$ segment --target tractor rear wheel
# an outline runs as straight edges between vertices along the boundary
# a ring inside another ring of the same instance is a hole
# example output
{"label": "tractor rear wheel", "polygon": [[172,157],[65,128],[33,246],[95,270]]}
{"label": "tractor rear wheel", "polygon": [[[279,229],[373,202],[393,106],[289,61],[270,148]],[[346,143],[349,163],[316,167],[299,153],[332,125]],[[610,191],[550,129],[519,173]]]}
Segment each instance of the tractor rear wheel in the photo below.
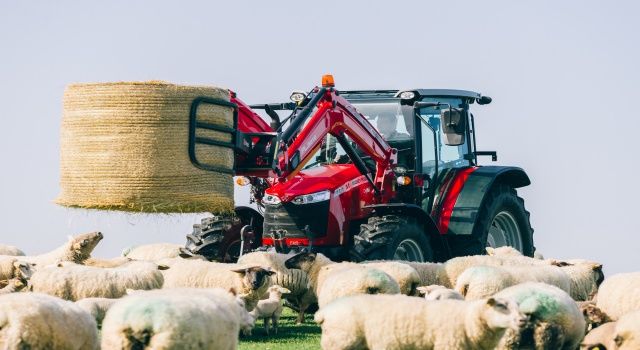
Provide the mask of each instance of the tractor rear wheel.
{"label": "tractor rear wheel", "polygon": [[479,218],[473,229],[471,242],[460,255],[485,254],[485,247],[512,246],[527,256],[533,256],[534,251],[533,236],[533,230],[530,224],[530,214],[525,208],[523,199],[517,195],[516,190],[505,184],[498,184],[490,192],[479,209],[478,214]]}
{"label": "tractor rear wheel", "polygon": [[428,239],[419,226],[403,218],[393,215],[385,215],[387,216],[369,218],[368,223],[360,225],[360,233],[354,237],[354,245],[352,253],[352,259],[357,261],[370,260],[399,260],[423,262],[428,261],[433,261],[433,253]]}

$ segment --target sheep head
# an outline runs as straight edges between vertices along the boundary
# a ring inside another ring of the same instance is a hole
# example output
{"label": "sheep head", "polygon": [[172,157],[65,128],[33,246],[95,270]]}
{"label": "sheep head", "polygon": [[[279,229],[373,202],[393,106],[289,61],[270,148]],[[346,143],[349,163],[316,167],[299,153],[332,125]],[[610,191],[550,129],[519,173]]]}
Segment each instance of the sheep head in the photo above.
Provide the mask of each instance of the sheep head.
{"label": "sheep head", "polygon": [[70,248],[73,253],[75,262],[81,262],[89,258],[92,252],[97,245],[103,238],[103,234],[100,232],[93,232],[89,233],[83,234],[70,238],[69,243]]}
{"label": "sheep head", "polygon": [[251,266],[253,267],[242,268],[230,270],[239,274],[243,280],[243,285],[248,286],[253,290],[258,290],[266,284],[270,283],[270,276],[276,273],[269,268],[265,268],[258,266]]}
{"label": "sheep head", "polygon": [[282,287],[278,285],[274,285],[269,287],[268,292],[270,296],[276,296],[279,298],[284,294],[288,294],[292,292],[289,289]]}
{"label": "sheep head", "polygon": [[20,261],[16,261],[13,263],[14,271],[14,276],[17,277],[27,280],[31,277],[33,273],[32,264],[25,262]]}
{"label": "sheep head", "polygon": [[308,272],[315,261],[318,254],[312,252],[308,252],[304,251],[293,256],[285,261],[285,267],[289,269],[299,269]]}
{"label": "sheep head", "polygon": [[518,305],[515,301],[508,299],[491,297],[484,300],[483,303],[480,317],[484,320],[489,328],[494,329],[505,329],[509,328],[514,329],[519,329],[527,325],[528,317],[519,311]]}

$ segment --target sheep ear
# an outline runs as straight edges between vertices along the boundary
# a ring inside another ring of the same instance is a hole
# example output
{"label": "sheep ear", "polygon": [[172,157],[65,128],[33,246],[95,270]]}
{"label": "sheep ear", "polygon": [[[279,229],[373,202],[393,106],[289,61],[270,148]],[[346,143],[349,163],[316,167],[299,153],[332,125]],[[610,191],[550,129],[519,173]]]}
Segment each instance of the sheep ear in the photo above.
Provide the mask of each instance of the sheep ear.
{"label": "sheep ear", "polygon": [[267,268],[264,269],[267,274],[268,275],[270,276],[276,274],[276,272],[271,270],[268,266]]}
{"label": "sheep ear", "polygon": [[486,247],[485,249],[488,255],[491,256],[495,255],[495,252],[493,247]]}
{"label": "sheep ear", "polygon": [[168,270],[170,267],[168,265],[160,264],[158,266],[158,270]]}
{"label": "sheep ear", "polygon": [[421,295],[427,295],[429,291],[428,287],[424,286],[419,286],[421,287],[417,287],[416,289],[419,293]]}
{"label": "sheep ear", "polygon": [[279,291],[284,294],[288,294],[292,292],[289,289],[281,287],[279,287]]}
{"label": "sheep ear", "polygon": [[237,296],[237,292],[235,288],[232,287],[228,289],[228,292],[232,294],[233,296]]}
{"label": "sheep ear", "polygon": [[496,305],[497,304],[497,300],[495,298],[491,297],[487,299],[487,305],[491,306],[492,307]]}
{"label": "sheep ear", "polygon": [[240,268],[236,269],[231,269],[230,271],[243,275],[245,275],[247,273],[247,269],[243,268]]}
{"label": "sheep ear", "polygon": [[184,247],[180,247],[179,250],[179,256],[182,258],[186,259],[194,256],[194,254],[185,248]]}

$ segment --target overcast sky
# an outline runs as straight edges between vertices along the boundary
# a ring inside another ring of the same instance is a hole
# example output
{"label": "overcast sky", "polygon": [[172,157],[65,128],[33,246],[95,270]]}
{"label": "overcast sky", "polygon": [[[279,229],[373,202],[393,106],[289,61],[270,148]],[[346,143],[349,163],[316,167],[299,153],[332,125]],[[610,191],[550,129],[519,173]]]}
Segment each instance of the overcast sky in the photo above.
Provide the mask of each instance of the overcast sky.
{"label": "overcast sky", "polygon": [[17,245],[30,253],[40,253],[59,245],[71,234],[100,229],[106,237],[96,251],[98,256],[115,256],[128,245],[162,241],[181,243],[198,216],[129,215],[62,209],[51,202],[59,192],[59,136],[63,88],[73,82],[160,80],[190,84],[211,84],[233,89],[248,103],[284,101],[292,90],[308,90],[319,83],[322,73],[333,73],[338,89],[453,88],[475,90],[494,98],[493,104],[475,108],[479,150],[498,150],[499,164],[522,166],[531,177],[532,185],[519,191],[532,215],[536,246],[547,257],[581,257],[604,262],[606,273],[640,270],[639,239],[638,131],[640,124],[635,105],[640,94],[639,3],[632,1],[351,1],[200,1],[0,1],[0,204],[0,242]]}

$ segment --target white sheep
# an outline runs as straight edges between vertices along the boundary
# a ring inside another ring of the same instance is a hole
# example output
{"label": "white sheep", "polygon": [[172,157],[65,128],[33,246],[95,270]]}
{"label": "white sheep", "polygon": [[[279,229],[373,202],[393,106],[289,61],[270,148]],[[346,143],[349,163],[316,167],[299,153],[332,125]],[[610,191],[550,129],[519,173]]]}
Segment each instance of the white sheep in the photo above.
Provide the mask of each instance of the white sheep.
{"label": "white sheep", "polygon": [[269,299],[260,300],[257,305],[250,313],[254,320],[263,319],[265,332],[268,336],[269,333],[269,321],[271,321],[273,330],[277,335],[278,327],[278,323],[283,309],[282,300],[282,295],[290,292],[289,290],[277,285],[273,285],[268,288]]}
{"label": "white sheep", "polygon": [[435,350],[454,349],[494,349],[507,329],[511,327],[517,327],[525,321],[524,315],[520,314],[515,303],[507,299],[492,298],[476,301],[444,300],[428,302],[418,298],[401,295],[359,295],[339,299],[319,310],[314,318],[322,327],[321,345],[324,350],[357,349],[429,349]]}
{"label": "white sheep", "polygon": [[599,288],[596,300],[596,306],[609,316],[613,320],[617,320],[625,314],[635,310],[640,310],[640,272],[633,272],[629,273],[622,273],[616,274],[604,280]]}
{"label": "white sheep", "polygon": [[399,262],[410,266],[415,269],[418,273],[420,277],[420,285],[424,286],[433,285],[442,285],[448,288],[454,287],[450,283],[448,278],[446,275],[445,267],[443,263],[435,263],[427,262],[423,263],[417,262],[399,261]]}
{"label": "white sheep", "polygon": [[416,288],[422,283],[420,276],[414,268],[408,265],[398,261],[372,261],[370,262],[359,263],[362,265],[380,270],[392,277],[399,285],[401,293],[406,295],[413,296],[417,295],[418,293]]}
{"label": "white sheep", "polygon": [[555,286],[570,294],[571,281],[568,276],[560,267],[552,266],[473,266],[464,271],[458,278],[454,289],[462,295],[468,300],[482,299],[493,295],[499,291],[511,286],[526,282],[542,282]]}
{"label": "white sheep", "polygon": [[19,260],[33,264],[37,269],[44,266],[55,264],[61,261],[71,261],[77,263],[81,263],[89,258],[91,253],[93,250],[103,237],[102,233],[98,232],[93,232],[89,233],[83,234],[74,237],[70,237],[66,243],[54,250],[43,254],[31,256],[19,256]]}
{"label": "white sheep", "polygon": [[73,303],[47,295],[36,293],[14,293],[0,296],[0,348],[5,349],[68,349],[73,350],[98,349],[99,344],[96,324],[93,318],[89,314]]}
{"label": "white sheep", "polygon": [[168,243],[154,243],[128,248],[122,252],[122,256],[128,258],[136,260],[140,260],[155,261],[168,258],[175,258],[179,257],[184,246],[178,244]]}
{"label": "white sheep", "polygon": [[109,259],[103,259],[91,257],[83,262],[82,263],[83,265],[96,267],[109,268],[118,267],[134,260],[126,257],[117,257]]}
{"label": "white sheep", "polygon": [[158,261],[171,267],[171,268],[163,272],[164,276],[164,288],[171,288],[187,287],[196,288],[221,288],[228,289],[232,288],[245,300],[247,311],[251,311],[266,292],[271,283],[270,276],[275,273],[268,268],[256,266],[237,264],[229,264],[217,263],[199,260],[173,258]]}
{"label": "white sheep", "polygon": [[148,291],[127,296],[114,304],[107,313],[103,321],[101,346],[102,350],[116,349],[236,349],[242,321],[242,315],[247,313],[232,294],[222,289],[177,288]]}
{"label": "white sheep", "polygon": [[0,280],[6,280],[18,277],[29,279],[33,273],[33,265],[19,260],[18,257],[10,256],[0,256]]}
{"label": "white sheep", "polygon": [[339,298],[360,294],[400,294],[400,288],[398,284],[393,278],[383,271],[373,268],[361,266],[339,266],[342,264],[335,264],[336,269],[331,265],[323,267],[319,274],[319,278],[323,281],[318,290],[318,305],[321,308]]}
{"label": "white sheep", "polygon": [[23,251],[16,247],[11,245],[8,245],[0,244],[0,255],[15,256],[23,256],[25,255]]}
{"label": "white sheep", "polygon": [[96,297],[94,298],[87,298],[81,299],[75,302],[76,306],[77,305],[87,312],[93,317],[99,327],[101,325],[106,313],[113,304],[120,299],[106,298]]}
{"label": "white sheep", "polygon": [[614,341],[616,344],[618,350],[635,350],[640,349],[640,310],[630,312],[622,316],[616,323],[614,337]]}
{"label": "white sheep", "polygon": [[304,320],[304,313],[310,305],[317,302],[316,296],[311,288],[309,278],[306,272],[298,269],[288,269],[285,265],[285,261],[291,256],[274,252],[253,252],[242,255],[238,260],[238,264],[251,265],[255,265],[269,268],[276,273],[271,276],[272,285],[278,285],[291,291],[284,297],[298,307],[298,315],[296,323],[301,324]]}
{"label": "white sheep", "polygon": [[0,281],[0,295],[18,292],[22,290],[26,287],[27,287],[27,280],[21,277],[17,277],[6,281]]}
{"label": "white sheep", "polygon": [[[332,300],[342,296],[364,293],[372,294],[377,293],[399,293],[399,287],[396,281],[383,271],[362,265],[348,262],[340,263],[333,262],[321,253],[306,252],[302,252],[293,256],[285,261],[285,267],[300,269],[308,274],[311,286],[313,291],[318,298],[318,303],[320,307]],[[335,275],[348,271],[348,274],[341,277],[332,277]],[[331,281],[327,282],[328,278],[333,278]],[[323,291],[326,286],[327,290]]]}
{"label": "white sheep", "polygon": [[524,256],[513,256],[495,255],[491,256],[487,255],[475,255],[473,256],[469,256],[457,257],[449,260],[443,264],[442,269],[444,271],[439,271],[439,283],[433,283],[436,284],[440,284],[450,288],[455,287],[457,279],[464,271],[470,267],[477,266],[521,266],[544,265],[549,265],[552,263]]}
{"label": "white sheep", "polygon": [[426,301],[430,301],[450,299],[455,300],[464,300],[464,298],[461,294],[454,290],[441,285],[431,285],[427,286],[423,286],[416,288],[419,293],[424,295]]}
{"label": "white sheep", "polygon": [[608,322],[595,328],[588,333],[582,341],[580,345],[580,350],[605,350],[609,349],[612,350],[617,348],[614,340],[615,334],[616,322]]}
{"label": "white sheep", "polygon": [[559,349],[576,349],[584,336],[586,326],[585,321],[575,301],[564,291],[554,286],[537,282],[526,282],[505,289],[495,294],[494,298],[508,298],[516,301],[521,312],[529,317],[529,322],[526,328],[518,332],[509,332],[500,347],[509,349],[517,346],[524,347],[533,345],[536,349],[540,348]]}
{"label": "white sheep", "polygon": [[598,291],[600,285],[604,279],[604,274],[602,270],[602,264],[588,260],[578,259],[572,259],[560,261],[551,259],[543,260],[559,267],[569,276],[571,283],[570,290],[571,290],[570,294],[575,301],[586,301],[591,300]]}
{"label": "white sheep", "polygon": [[166,269],[166,266],[144,261],[133,261],[119,267],[113,268],[102,268],[69,263],[60,263],[56,266],[40,269],[34,273],[30,280],[31,289],[35,292],[40,292],[56,296],[65,299],[74,301],[89,297],[119,298],[126,295],[126,289],[157,289],[163,286],[163,275],[159,270]]}

